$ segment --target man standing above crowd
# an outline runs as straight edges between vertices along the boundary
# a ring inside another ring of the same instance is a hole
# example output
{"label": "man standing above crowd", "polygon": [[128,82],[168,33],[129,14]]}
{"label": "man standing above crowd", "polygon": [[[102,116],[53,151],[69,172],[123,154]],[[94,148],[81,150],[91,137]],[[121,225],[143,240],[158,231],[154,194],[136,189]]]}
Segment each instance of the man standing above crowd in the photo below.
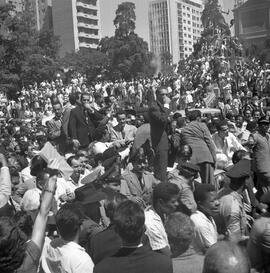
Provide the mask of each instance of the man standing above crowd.
{"label": "man standing above crowd", "polygon": [[112,128],[111,127],[110,133],[110,137],[112,142],[114,142],[114,144],[119,144],[120,146],[124,146],[126,143],[131,142],[134,140],[136,133],[137,129],[135,126],[127,124],[126,121],[126,116],[125,112],[121,111],[120,110],[117,114],[117,118],[118,124]]}
{"label": "man standing above crowd", "polygon": [[169,112],[169,106],[170,100],[167,96],[167,87],[160,87],[156,92],[157,101],[153,102],[149,110],[150,127],[151,139],[153,148],[155,153],[154,164],[154,173],[156,178],[163,182],[167,182],[167,176],[168,156],[168,152],[169,148],[167,131]]}
{"label": "man standing above crowd", "polygon": [[100,125],[103,125],[107,123],[109,117],[104,117],[90,106],[90,94],[84,93],[81,97],[81,105],[79,105],[75,108],[71,110],[69,124],[69,130],[71,138],[75,148],[86,148],[93,140],[93,136],[97,127]]}
{"label": "man standing above crowd", "polygon": [[183,143],[189,145],[192,149],[193,153],[191,158],[191,162],[198,165],[200,168],[200,175],[203,183],[207,183],[214,184],[214,171],[216,160],[216,152],[214,143],[212,139],[208,128],[205,123],[201,122],[201,114],[199,110],[195,110],[189,113],[189,118],[191,122],[186,126],[181,131]]}
{"label": "man standing above crowd", "polygon": [[264,192],[269,191],[270,187],[270,134],[268,133],[269,127],[269,120],[265,117],[263,117],[258,120],[258,131],[252,134],[249,139],[249,143],[253,148],[254,167],[258,184],[258,197],[260,197]]}

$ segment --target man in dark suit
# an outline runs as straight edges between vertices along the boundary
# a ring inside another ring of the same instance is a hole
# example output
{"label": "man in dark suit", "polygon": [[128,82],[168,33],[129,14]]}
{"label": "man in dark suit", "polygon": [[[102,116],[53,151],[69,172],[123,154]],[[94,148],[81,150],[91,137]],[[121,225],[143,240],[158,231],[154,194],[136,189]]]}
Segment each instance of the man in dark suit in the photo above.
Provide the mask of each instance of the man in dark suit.
{"label": "man in dark suit", "polygon": [[169,113],[169,105],[170,101],[167,95],[167,89],[164,87],[160,87],[157,91],[156,96],[157,94],[157,101],[153,102],[149,110],[150,127],[151,139],[153,148],[155,153],[154,166],[154,173],[156,178],[163,182],[167,181],[168,152],[169,148],[167,130],[168,121]]}
{"label": "man in dark suit", "polygon": [[160,273],[172,273],[172,263],[170,258],[162,254],[150,250],[141,244],[141,240],[144,230],[144,224],[145,220],[144,213],[140,206],[140,205],[129,200],[122,202],[116,209],[114,216],[115,229],[121,238],[123,247],[113,256],[105,259],[96,265],[94,269],[94,273],[125,273],[129,272],[138,273],[147,273],[151,272]]}
{"label": "man in dark suit", "polygon": [[191,147],[193,152],[191,159],[191,163],[196,164],[200,167],[200,174],[202,183],[207,183],[214,184],[214,171],[216,160],[216,150],[215,145],[212,139],[208,128],[205,123],[201,122],[201,113],[199,110],[195,110],[189,113],[189,118],[191,122],[183,128],[181,132],[183,144],[187,144]]}
{"label": "man in dark suit", "polygon": [[69,133],[75,148],[85,148],[93,141],[93,137],[96,129],[99,125],[104,125],[108,122],[108,117],[104,117],[90,106],[90,94],[84,93],[81,97],[81,105],[79,105],[75,108],[71,110],[69,122]]}

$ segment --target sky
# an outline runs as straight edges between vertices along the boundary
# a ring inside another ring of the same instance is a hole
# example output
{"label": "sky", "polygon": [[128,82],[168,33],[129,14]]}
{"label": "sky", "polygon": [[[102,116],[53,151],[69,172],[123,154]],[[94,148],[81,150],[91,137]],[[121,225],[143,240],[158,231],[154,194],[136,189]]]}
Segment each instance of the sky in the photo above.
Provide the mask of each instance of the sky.
{"label": "sky", "polygon": [[[126,1],[123,0],[100,0],[101,25],[101,33],[102,37],[108,36],[112,36],[114,33],[114,28],[113,21],[115,17],[115,13],[117,6],[121,3]],[[134,2],[136,6],[136,28],[135,32],[145,40],[149,43],[149,36],[148,13],[148,2],[151,0],[125,0],[127,1]],[[234,0],[219,0],[227,13],[229,8],[231,10],[234,4]],[[227,19],[231,19],[233,15],[231,11]]]}

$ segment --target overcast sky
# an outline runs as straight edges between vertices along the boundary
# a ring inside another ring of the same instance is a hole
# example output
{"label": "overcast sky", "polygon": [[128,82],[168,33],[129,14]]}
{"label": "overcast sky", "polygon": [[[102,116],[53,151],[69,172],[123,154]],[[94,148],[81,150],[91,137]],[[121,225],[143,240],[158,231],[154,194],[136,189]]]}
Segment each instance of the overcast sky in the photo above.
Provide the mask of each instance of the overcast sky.
{"label": "overcast sky", "polygon": [[[113,21],[115,17],[115,13],[117,6],[121,3],[126,1],[123,0],[100,0],[101,19],[102,37],[107,36],[112,36],[114,33],[114,28]],[[149,43],[149,37],[148,14],[148,0],[128,0],[127,1],[134,2],[136,6],[136,33]],[[223,4],[225,11],[232,8],[235,0],[220,0]],[[232,11],[229,16],[232,17]]]}

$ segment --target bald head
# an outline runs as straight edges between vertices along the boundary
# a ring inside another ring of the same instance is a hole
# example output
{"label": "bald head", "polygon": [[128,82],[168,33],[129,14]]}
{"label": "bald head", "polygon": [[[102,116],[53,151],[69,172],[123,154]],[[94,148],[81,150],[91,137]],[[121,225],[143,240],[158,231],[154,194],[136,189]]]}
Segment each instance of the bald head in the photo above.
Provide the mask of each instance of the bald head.
{"label": "bald head", "polygon": [[247,255],[243,251],[237,244],[230,242],[219,242],[212,246],[207,252],[205,258],[204,264],[203,273],[246,273],[250,272],[250,266],[249,261]]}

